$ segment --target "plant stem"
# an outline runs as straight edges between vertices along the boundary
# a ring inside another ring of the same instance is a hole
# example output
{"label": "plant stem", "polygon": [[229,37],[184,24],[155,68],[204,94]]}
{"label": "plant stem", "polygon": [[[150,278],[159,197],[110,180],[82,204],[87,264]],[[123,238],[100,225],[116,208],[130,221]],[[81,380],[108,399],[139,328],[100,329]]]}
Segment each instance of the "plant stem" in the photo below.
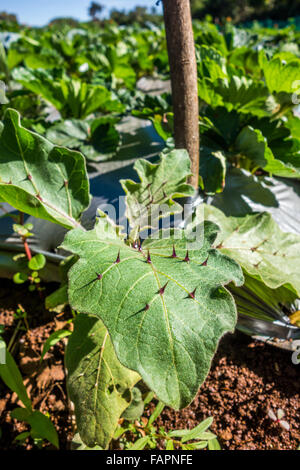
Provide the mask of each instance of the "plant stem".
{"label": "plant stem", "polygon": [[[21,239],[22,240],[25,252],[28,259],[30,261],[32,257],[31,251],[27,241],[26,237],[22,236]],[[20,218],[20,225],[24,225],[24,213],[20,212],[19,214]]]}
{"label": "plant stem", "polygon": [[25,252],[28,259],[30,261],[32,257],[31,251],[29,247],[28,243],[26,239],[26,237],[22,237],[22,240]]}
{"label": "plant stem", "polygon": [[7,350],[10,352],[14,343],[15,339],[21,325],[22,321],[23,320],[19,320],[17,325],[15,329],[11,338],[7,347]]}
{"label": "plant stem", "polygon": [[197,68],[191,15],[190,0],[163,0],[164,19],[171,76],[172,94],[172,98],[174,114],[174,127],[175,147],[179,149],[186,149],[190,155],[192,175],[189,179],[189,183],[193,185],[196,190],[198,188],[199,172],[199,148],[200,144],[199,127],[199,112],[198,93]]}

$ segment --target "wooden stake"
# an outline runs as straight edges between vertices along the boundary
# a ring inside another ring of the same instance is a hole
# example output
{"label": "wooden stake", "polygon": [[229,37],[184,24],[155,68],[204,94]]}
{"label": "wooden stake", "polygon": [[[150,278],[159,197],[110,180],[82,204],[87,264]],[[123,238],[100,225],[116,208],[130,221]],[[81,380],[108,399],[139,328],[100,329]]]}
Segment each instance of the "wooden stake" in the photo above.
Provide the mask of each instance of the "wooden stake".
{"label": "wooden stake", "polygon": [[179,149],[185,148],[188,152],[191,160],[191,166],[193,175],[188,182],[198,189],[199,161],[199,147],[200,143],[199,130],[199,112],[198,97],[197,70],[190,4],[190,0],[163,0],[164,19],[165,25],[171,77],[173,109],[174,109],[174,127],[175,147]]}

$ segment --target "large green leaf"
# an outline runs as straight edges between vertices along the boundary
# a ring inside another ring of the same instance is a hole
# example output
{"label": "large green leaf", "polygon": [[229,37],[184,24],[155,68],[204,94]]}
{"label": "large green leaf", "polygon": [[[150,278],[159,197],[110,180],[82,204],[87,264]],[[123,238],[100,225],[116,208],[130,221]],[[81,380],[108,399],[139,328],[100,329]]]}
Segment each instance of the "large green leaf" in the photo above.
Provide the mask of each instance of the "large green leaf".
{"label": "large green leaf", "polygon": [[251,112],[252,114],[259,115],[265,114],[265,103],[269,94],[267,89],[262,81],[254,81],[245,77],[232,76],[229,80],[218,80],[218,83],[215,89],[217,94],[221,95],[224,102],[228,110],[237,109],[241,112],[247,113]]}
{"label": "large green leaf", "polygon": [[268,89],[262,81],[254,81],[243,76],[241,77],[234,75],[227,79],[218,79],[214,81],[208,78],[203,78],[199,83],[198,92],[200,98],[212,107],[225,106],[228,111],[230,111],[234,109],[244,113],[250,113],[259,116],[263,116],[267,114],[266,102],[269,95]]}
{"label": "large green leaf", "polygon": [[203,189],[206,194],[211,194],[218,193],[223,191],[225,185],[226,169],[226,159],[224,153],[220,151],[215,152],[208,148],[202,148],[201,154],[200,165],[200,174],[202,178],[203,184]]}
{"label": "large green leaf", "polygon": [[218,247],[222,252],[236,260],[248,274],[263,282],[268,287],[275,289],[285,285],[290,290],[300,295],[300,236],[295,234],[282,232],[270,214],[266,213],[253,214],[242,217],[226,217],[223,212],[212,206],[205,205],[198,208],[199,216],[203,213],[204,206],[204,218],[210,220],[219,225],[221,229],[216,240],[214,245]]}
{"label": "large green leaf", "polygon": [[85,121],[72,119],[53,125],[47,132],[45,137],[55,144],[65,146],[69,148],[81,151],[85,155],[87,159],[97,162],[108,160],[115,154],[119,146],[120,140],[120,136],[114,125],[120,120],[117,118],[104,116],[93,120]]}
{"label": "large green leaf", "polygon": [[294,154],[289,148],[290,154],[282,155],[283,162],[280,158],[275,158],[267,140],[259,129],[254,129],[250,126],[245,126],[239,134],[235,142],[235,151],[250,159],[253,163],[254,167],[263,168],[265,171],[278,176],[285,177],[291,177],[293,178],[300,177],[300,155],[295,150]]}
{"label": "large green leaf", "polygon": [[245,45],[234,49],[230,55],[230,63],[240,68],[245,70],[249,74],[255,78],[260,79],[262,74],[260,59],[261,56],[264,51],[262,50],[258,51],[248,47],[249,46]]}
{"label": "large green leaf", "polygon": [[63,67],[63,61],[61,56],[54,49],[42,48],[38,53],[36,52],[31,54],[29,53],[24,59],[25,66],[29,69],[50,69],[59,67]]}
{"label": "large green leaf", "polygon": [[[243,115],[239,114],[237,111],[233,110],[229,112],[225,107],[219,107],[215,108],[209,108],[206,110],[204,123],[207,125],[205,130],[208,138],[209,136],[215,143],[216,138],[222,141],[224,141],[224,145],[230,147],[234,142],[236,138],[243,123],[242,124]],[[218,134],[217,136],[211,135],[212,131]],[[201,165],[201,158],[200,163]]]}
{"label": "large green leaf", "polygon": [[78,255],[79,259],[69,271],[69,299],[73,308],[80,312],[88,313],[101,318],[108,330],[118,357],[123,365],[138,372],[149,386],[163,402],[177,409],[186,406],[190,403],[207,374],[220,337],[228,330],[233,330],[236,322],[236,310],[232,297],[223,286],[234,280],[237,286],[243,284],[243,276],[240,268],[233,260],[210,248],[217,235],[218,227],[210,221],[199,226],[199,242],[189,243],[182,230],[173,230],[169,236],[145,240],[141,247],[134,248],[124,244],[119,229],[101,212],[95,228],[87,232],[77,229],[68,232],[62,247]]}
{"label": "large green leaf", "polygon": [[[155,226],[158,218],[166,217],[172,214],[179,213],[182,211],[181,205],[173,200],[176,198],[194,195],[194,188],[186,183],[186,179],[191,173],[190,159],[186,150],[175,150],[162,155],[159,164],[153,164],[144,159],[140,159],[135,163],[134,168],[137,172],[140,179],[139,183],[129,180],[120,180],[121,184],[125,192],[127,209],[126,214],[132,229],[140,228],[141,229],[151,226]],[[149,223],[149,218],[150,214],[152,218],[151,223]],[[159,213],[158,208],[163,212]]]}
{"label": "large green leaf", "polygon": [[9,109],[5,112],[4,125],[0,137],[0,200],[7,202],[17,209],[33,216],[55,222],[68,228],[79,225],[77,221],[89,204],[89,185],[84,158],[80,153],[63,148],[55,146],[44,138],[23,128],[20,123],[20,116],[17,111]]}
{"label": "large green leaf", "polygon": [[282,93],[295,93],[299,88],[300,64],[300,59],[295,57],[295,58],[289,61],[284,60],[279,56],[277,56],[268,61],[266,58],[263,62],[263,70],[265,81],[267,86],[271,92]]}
{"label": "large green leaf", "polygon": [[218,51],[215,48],[206,46],[207,45],[202,45],[196,49],[197,57],[197,64],[198,74],[202,77],[209,77],[214,81],[220,78],[222,79],[227,77],[226,64],[226,60],[224,56]]}
{"label": "large green leaf", "polygon": [[131,390],[140,378],[138,374],[122,366],[116,356],[107,330],[100,319],[90,316],[81,314],[76,317],[74,331],[69,340],[66,355],[66,364],[68,371],[68,378],[67,383],[70,399],[74,402],[77,427],[82,440],[89,448],[97,445],[106,448],[114,434],[120,417],[131,401]]}

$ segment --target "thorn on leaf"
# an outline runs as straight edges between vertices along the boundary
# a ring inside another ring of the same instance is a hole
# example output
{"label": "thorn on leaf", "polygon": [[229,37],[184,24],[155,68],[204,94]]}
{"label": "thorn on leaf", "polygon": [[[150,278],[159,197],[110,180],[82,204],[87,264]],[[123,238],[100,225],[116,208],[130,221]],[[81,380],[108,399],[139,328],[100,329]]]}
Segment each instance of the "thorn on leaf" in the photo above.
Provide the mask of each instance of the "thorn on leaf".
{"label": "thorn on leaf", "polygon": [[189,292],[189,297],[193,299],[195,299],[195,294],[197,287],[190,293]]}
{"label": "thorn on leaf", "polygon": [[173,258],[177,258],[176,249],[175,251],[175,246],[173,243],[173,251],[171,257]]}
{"label": "thorn on leaf", "polygon": [[202,266],[207,266],[208,256],[207,258],[202,264]]}
{"label": "thorn on leaf", "polygon": [[116,264],[120,263],[120,249],[117,256],[117,257],[115,261],[115,265]]}
{"label": "thorn on leaf", "polygon": [[161,295],[163,295],[167,286],[168,282],[164,285],[164,286],[160,288],[159,293]]}

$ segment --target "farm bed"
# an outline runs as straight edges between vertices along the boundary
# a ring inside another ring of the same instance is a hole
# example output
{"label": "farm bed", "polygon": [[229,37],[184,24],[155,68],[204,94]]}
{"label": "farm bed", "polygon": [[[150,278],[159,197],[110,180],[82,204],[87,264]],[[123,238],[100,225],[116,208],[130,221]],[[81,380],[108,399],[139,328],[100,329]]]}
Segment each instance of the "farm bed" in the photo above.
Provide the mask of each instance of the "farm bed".
{"label": "farm bed", "polygon": [[[209,415],[214,416],[214,422],[210,429],[218,436],[222,449],[231,449],[268,450],[275,449],[288,450],[297,448],[300,442],[300,424],[298,419],[300,408],[300,381],[298,367],[292,364],[290,352],[277,349],[238,333],[226,335],[221,342],[208,377],[191,405],[178,413],[166,407],[156,423],[168,429],[192,428]],[[44,309],[43,302],[37,294],[29,294],[26,287],[17,287],[10,281],[1,279],[0,292],[0,323],[5,325],[5,338],[8,343],[18,323],[14,316],[19,304],[23,307],[28,315],[29,328],[27,332],[19,330],[15,337],[13,353],[22,373],[29,394],[35,407],[45,413],[49,413],[58,431],[61,449],[69,449],[74,432],[65,387],[64,352],[64,340],[56,344],[46,355],[40,364],[41,351],[45,341],[53,331],[66,327],[72,314],[67,310],[59,315]],[[0,384],[0,427],[3,433],[0,442],[0,450],[7,450],[21,448],[14,440],[20,433],[26,430],[26,426],[10,418],[10,411],[17,406],[17,398]],[[290,432],[285,431],[267,417],[268,408],[275,410],[282,408],[290,425]],[[143,416],[149,416],[155,404],[151,403]],[[28,451],[34,447],[31,442],[26,442],[25,447]],[[47,293],[54,289],[56,285],[50,284],[47,288]],[[51,449],[51,445],[46,445],[45,448]],[[119,447],[114,442],[114,448]]]}

